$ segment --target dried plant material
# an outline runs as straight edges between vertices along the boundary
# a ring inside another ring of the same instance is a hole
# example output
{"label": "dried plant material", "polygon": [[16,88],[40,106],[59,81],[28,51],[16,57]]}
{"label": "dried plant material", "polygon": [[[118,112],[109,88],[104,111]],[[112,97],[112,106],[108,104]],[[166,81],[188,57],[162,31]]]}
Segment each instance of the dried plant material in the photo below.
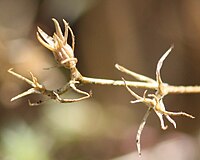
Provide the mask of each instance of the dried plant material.
{"label": "dried plant material", "polygon": [[[11,101],[13,101],[25,96],[32,94],[41,94],[48,97],[48,99],[46,100],[53,99],[61,103],[68,103],[80,101],[88,98],[91,97],[92,93],[91,92],[89,93],[82,91],[76,88],[76,87],[73,81],[69,82],[70,83],[66,85],[62,88],[58,89],[55,91],[51,90],[47,90],[44,86],[40,84],[35,76],[30,72],[32,79],[32,81],[28,79],[13,71],[11,70],[13,69],[10,69],[7,71],[16,77],[26,82],[32,86],[33,88],[30,89],[12,98]],[[63,99],[58,95],[62,94],[70,88],[70,87],[75,91],[78,93],[86,95],[80,98],[68,99]],[[29,105],[32,106],[36,106],[42,104],[44,101],[39,100],[38,102],[34,103],[30,102],[30,100],[28,100]]]}
{"label": "dried plant material", "polygon": [[[63,20],[65,27],[65,31],[63,36],[63,34],[59,24],[56,19],[53,18],[52,20],[53,20],[55,27],[56,31],[53,35],[52,37],[48,36],[43,30],[38,27],[37,38],[42,45],[53,52],[55,59],[59,65],[63,66],[68,69],[73,68],[75,67],[77,62],[77,58],[74,57],[74,54],[75,38],[72,30],[68,24],[65,20]],[[70,31],[72,38],[72,46],[71,46],[67,43],[68,35],[68,30]]]}
{"label": "dried plant material", "polygon": [[40,84],[39,83],[36,77],[34,77],[34,75],[30,72],[32,79],[32,81],[18,74],[13,71],[12,72],[12,68],[8,70],[8,72],[20,79],[23,80],[32,86],[33,88],[30,89],[12,98],[11,101],[13,101],[22,97],[35,93],[40,94],[44,93],[46,89],[45,88],[45,87]]}
{"label": "dried plant material", "polygon": [[115,68],[116,68],[120,71],[125,73],[131,76],[140,81],[142,81],[151,83],[155,83],[157,82],[153,79],[140,74],[134,72],[129,70],[118,64],[115,64]]}
{"label": "dried plant material", "polygon": [[[53,20],[55,27],[56,32],[54,33],[52,37],[48,36],[43,30],[38,27],[37,38],[42,45],[53,52],[55,59],[59,65],[71,70],[71,79],[69,83],[69,86],[68,84],[64,86],[60,89],[53,91],[48,90],[43,86],[39,84],[36,78],[37,77],[34,77],[32,73],[30,73],[32,77],[32,81],[14,72],[10,69],[8,72],[20,79],[25,81],[30,84],[33,88],[32,88],[25,92],[11,99],[11,101],[15,100],[27,95],[35,93],[45,95],[62,103],[66,103],[75,102],[86,99],[90,97],[91,97],[91,92],[89,93],[82,91],[77,88],[75,84],[79,83],[80,82],[76,80],[81,78],[82,77],[76,67],[77,60],[78,59],[74,57],[75,38],[72,30],[68,24],[64,19],[63,21],[65,26],[65,30],[64,34],[63,34],[59,24],[55,18],[51,19]],[[72,88],[75,92],[82,94],[84,96],[80,98],[70,99],[63,99],[58,95],[62,94],[68,90],[68,88]],[[68,31],[69,29],[72,39],[72,46],[71,46],[67,43],[68,35]],[[44,101],[39,101],[35,103],[31,103],[29,100],[29,105],[33,106],[41,104]]]}
{"label": "dried plant material", "polygon": [[152,108],[149,107],[144,116],[140,124],[139,128],[137,132],[136,139],[136,144],[139,156],[141,156],[141,134],[143,130],[146,123],[147,119],[151,112]]}
{"label": "dried plant material", "polygon": [[[54,91],[52,90],[47,90],[44,86],[40,84],[35,76],[30,72],[32,80],[30,80],[19,74],[15,72],[11,69],[8,70],[9,73],[22,80],[26,82],[32,86],[30,89],[12,98],[11,101],[13,101],[20,98],[34,93],[43,95],[49,98],[46,100],[52,99],[57,101],[61,103],[68,103],[80,101],[91,97],[92,93],[90,92],[88,93],[77,88],[77,85],[85,84],[106,85],[121,86],[125,86],[128,91],[136,100],[130,102],[133,104],[138,103],[143,103],[148,107],[147,111],[144,116],[138,130],[136,138],[136,142],[137,148],[139,155],[141,155],[141,135],[145,125],[148,117],[152,110],[154,111],[158,117],[160,121],[161,128],[164,130],[168,128],[164,121],[164,116],[176,129],[176,122],[170,116],[185,116],[190,118],[194,118],[193,116],[187,113],[183,112],[177,112],[167,111],[163,102],[164,97],[169,94],[177,94],[196,93],[200,93],[200,86],[174,86],[163,82],[161,76],[160,71],[162,67],[164,61],[168,55],[169,55],[173,48],[173,45],[166,51],[160,59],[157,64],[156,73],[156,80],[140,74],[133,72],[118,64],[114,65],[118,70],[131,76],[135,78],[138,81],[125,81],[122,77],[122,80],[103,79],[87,77],[81,75],[76,66],[78,61],[74,55],[75,41],[75,37],[72,30],[67,22],[63,19],[65,30],[63,34],[57,19],[52,18],[55,26],[55,32],[52,37],[45,33],[43,30],[38,27],[37,38],[41,44],[52,52],[58,65],[64,67],[70,71],[70,81],[68,82],[62,87]],[[64,99],[59,96],[68,91],[70,89],[84,96],[80,98],[70,99]],[[145,89],[143,96],[140,96],[133,91],[130,87],[141,88]],[[38,105],[45,101],[39,101],[35,103],[31,103],[29,99],[29,105],[33,106]],[[70,31],[72,42],[71,46],[67,42]],[[153,94],[147,94],[147,90],[152,90],[156,92]]]}
{"label": "dried plant material", "polygon": [[[32,81],[26,78],[15,72],[11,69],[10,69],[7,71],[16,77],[26,82],[32,86],[33,88],[30,89],[12,98],[11,101],[13,101],[25,96],[32,94],[40,94],[48,96],[51,99],[56,99],[56,97],[53,91],[51,91],[47,90],[44,86],[40,84],[35,76],[30,72],[32,79]],[[35,103],[32,103],[28,100],[30,106],[33,106],[41,104],[44,101],[41,101],[41,100]]]}
{"label": "dried plant material", "polygon": [[[162,83],[160,71],[162,67],[162,65],[164,61],[171,51],[173,47],[169,47],[171,48],[162,56],[158,62],[156,70],[156,76],[157,88],[155,94],[148,94],[148,98],[146,97],[146,93],[147,91],[144,92],[143,97],[142,97],[138,95],[130,89],[123,78],[122,79],[124,82],[126,88],[132,96],[133,95],[136,99],[135,101],[131,101],[131,103],[138,103],[140,102],[145,104],[148,108],[148,110],[145,115],[142,121],[138,130],[138,132],[136,140],[137,147],[139,155],[141,155],[140,141],[140,137],[145,124],[148,116],[149,116],[150,109],[153,109],[159,118],[162,130],[166,130],[168,127],[164,122],[163,116],[165,116],[168,121],[173,124],[174,128],[176,128],[176,122],[169,116],[185,116],[190,118],[194,118],[195,117],[191,115],[184,112],[175,112],[167,111],[163,102],[163,99],[168,93],[166,89],[169,86],[167,85]],[[130,76],[130,71],[123,68],[123,72],[126,72],[127,71]]]}
{"label": "dried plant material", "polygon": [[174,47],[173,44],[164,54],[159,60],[157,64],[156,73],[156,78],[158,83],[162,83],[161,76],[160,75],[160,71],[162,67],[164,61],[170,53]]}

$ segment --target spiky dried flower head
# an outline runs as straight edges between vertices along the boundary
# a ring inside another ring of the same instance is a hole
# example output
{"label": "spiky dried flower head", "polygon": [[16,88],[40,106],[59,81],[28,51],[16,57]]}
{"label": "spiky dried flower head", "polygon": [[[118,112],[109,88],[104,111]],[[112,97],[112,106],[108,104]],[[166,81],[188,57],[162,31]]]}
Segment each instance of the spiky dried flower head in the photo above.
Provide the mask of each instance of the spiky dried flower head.
{"label": "spiky dried flower head", "polygon": [[[66,103],[75,102],[89,98],[93,94],[90,92],[88,93],[78,89],[76,86],[79,82],[77,79],[81,79],[82,76],[76,67],[77,60],[74,56],[75,38],[72,30],[66,21],[63,19],[64,24],[65,28],[64,34],[63,34],[60,26],[57,20],[53,18],[52,20],[53,20],[55,26],[55,30],[56,30],[52,37],[47,35],[43,30],[38,27],[37,38],[42,45],[48,49],[53,52],[55,59],[59,65],[64,67],[70,70],[71,72],[70,80],[66,85],[61,88],[54,91],[52,90],[47,90],[44,86],[40,84],[35,76],[30,72],[32,79],[33,80],[30,80],[19,74],[9,69],[8,72],[20,79],[25,81],[32,86],[32,88],[18,95],[11,99],[11,101],[18,99],[27,95],[35,93],[37,94],[41,94],[50,97],[47,99],[53,99],[59,101],[57,102]],[[64,99],[59,96],[69,89],[70,88],[76,92],[83,95],[84,96],[80,98],[68,99]],[[67,43],[68,37],[68,31],[70,31],[72,42],[71,46]],[[35,103],[31,103],[29,100],[29,105],[33,106],[34,105],[38,105],[44,101],[39,101]]]}
{"label": "spiky dried flower head", "polygon": [[[51,51],[52,51],[55,58],[55,59],[59,65],[63,66],[68,69],[75,68],[77,62],[77,58],[74,57],[75,38],[72,30],[67,22],[63,19],[63,21],[65,29],[64,34],[63,34],[60,26],[57,20],[53,18],[52,19],[53,21],[55,26],[55,30],[56,30],[52,37],[46,34],[42,29],[38,27],[37,38],[42,45]],[[67,41],[68,39],[68,32],[69,30],[72,38],[72,42],[71,46],[69,45]]]}
{"label": "spiky dried flower head", "polygon": [[123,67],[119,66],[116,67],[120,70],[121,70],[126,73],[133,76],[134,77],[141,80],[142,81],[147,81],[147,83],[157,83],[157,85],[156,92],[153,94],[148,94],[148,97],[146,97],[146,94],[147,90],[144,92],[143,97],[140,96],[130,89],[125,80],[122,78],[125,84],[126,89],[128,90],[130,94],[134,96],[137,99],[133,101],[130,102],[133,103],[138,103],[140,102],[145,104],[148,108],[148,109],[140,125],[136,138],[136,142],[139,155],[141,155],[140,141],[140,137],[145,124],[147,119],[149,115],[151,110],[154,110],[158,117],[160,121],[161,127],[164,131],[165,130],[169,127],[164,123],[164,117],[171,123],[173,124],[174,128],[176,128],[176,122],[169,116],[185,116],[190,118],[194,118],[193,116],[184,112],[175,112],[167,111],[163,102],[163,98],[168,94],[168,89],[167,91],[168,85],[168,84],[162,82],[160,71],[162,67],[164,61],[171,51],[173,47],[172,45],[164,54],[160,59],[157,64],[156,71],[156,80],[154,80],[144,77],[146,76],[135,74],[134,72],[132,73],[128,70]]}

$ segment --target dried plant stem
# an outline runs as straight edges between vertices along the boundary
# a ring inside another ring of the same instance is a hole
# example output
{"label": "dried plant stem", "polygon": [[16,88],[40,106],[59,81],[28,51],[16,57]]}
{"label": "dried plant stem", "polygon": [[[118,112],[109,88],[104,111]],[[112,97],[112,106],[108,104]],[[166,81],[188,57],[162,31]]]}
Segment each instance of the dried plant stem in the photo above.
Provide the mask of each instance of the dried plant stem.
{"label": "dried plant stem", "polygon": [[[80,78],[80,82],[83,84],[89,84],[102,85],[106,85],[121,86],[125,86],[124,82],[122,80],[118,80],[104,79],[95,78],[85,77],[83,76],[81,80]],[[157,84],[155,83],[138,82],[135,81],[126,81],[127,85],[133,87],[140,88],[151,89],[155,89],[157,88]]]}
{"label": "dried plant stem", "polygon": [[[168,94],[187,94],[196,93],[200,93],[200,86],[177,86],[171,85],[164,83],[163,84],[163,85],[165,89]],[[121,86],[125,86],[123,80],[116,80],[106,79],[94,78],[81,76],[83,77],[79,79],[80,83],[85,84],[105,85]],[[136,81],[126,81],[127,86],[131,87],[140,88],[148,89],[157,90],[158,86],[157,83],[140,82]]]}
{"label": "dried plant stem", "polygon": [[176,86],[168,85],[167,88],[167,92],[171,94],[187,94],[196,93],[200,93],[200,86]]}

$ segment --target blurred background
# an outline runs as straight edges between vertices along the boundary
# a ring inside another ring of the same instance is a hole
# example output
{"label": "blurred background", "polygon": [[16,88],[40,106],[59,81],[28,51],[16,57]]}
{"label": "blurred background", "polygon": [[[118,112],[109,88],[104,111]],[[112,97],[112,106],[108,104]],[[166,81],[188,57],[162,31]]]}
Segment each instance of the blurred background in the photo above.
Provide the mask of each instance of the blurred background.
{"label": "blurred background", "polygon": [[[135,138],[141,120],[146,110],[143,104],[132,105],[128,102],[135,99],[123,87],[99,86],[86,85],[81,88],[87,91],[93,90],[93,97],[81,102],[70,104],[60,104],[54,101],[49,101],[39,107],[29,107],[27,102],[28,98],[33,102],[44,98],[33,94],[10,103],[10,99],[20,93],[30,88],[28,84],[8,74],[7,70],[12,67],[17,72],[29,78],[29,71],[33,72],[40,82],[50,89],[55,89],[60,87],[68,81],[68,72],[61,68],[55,67],[51,69],[44,69],[56,66],[52,53],[39,44],[36,38],[36,27],[39,26],[51,36],[55,30],[51,17],[57,18],[63,28],[62,19],[68,21],[76,36],[75,56],[79,59],[78,68],[84,76],[114,79],[119,79],[123,76],[128,80],[135,80],[121,73],[114,68],[114,64],[118,63],[136,72],[154,78],[157,61],[168,48],[174,43],[175,48],[166,60],[161,72],[164,82],[176,85],[200,85],[200,69],[199,65],[200,59],[200,1],[196,0],[191,1],[185,0],[180,1],[156,0],[137,1],[132,0],[25,0],[0,0],[0,159],[5,160],[125,160],[139,159],[136,149]],[[183,117],[175,117],[177,124],[177,129],[167,122],[169,126],[168,130],[164,131],[160,128],[159,120],[154,113],[150,115],[142,135],[142,160],[165,160],[169,159],[184,160],[196,160],[200,159],[199,149],[200,145],[200,110],[199,106],[200,100],[200,94],[168,95],[165,99],[166,108],[171,111],[184,111],[196,116],[194,120]],[[63,97],[79,97],[73,92],[69,91]],[[132,89],[139,94],[143,94],[142,90]]]}

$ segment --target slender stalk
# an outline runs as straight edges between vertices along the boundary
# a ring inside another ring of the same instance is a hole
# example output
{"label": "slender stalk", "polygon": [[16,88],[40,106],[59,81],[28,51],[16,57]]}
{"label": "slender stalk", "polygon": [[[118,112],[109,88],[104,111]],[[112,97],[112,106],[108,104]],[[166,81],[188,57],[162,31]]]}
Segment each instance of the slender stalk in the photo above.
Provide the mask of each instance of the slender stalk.
{"label": "slender stalk", "polygon": [[[169,85],[165,83],[163,83],[164,87],[168,94],[183,94],[196,93],[200,93],[200,86],[179,86]],[[125,86],[123,80],[116,80],[106,79],[94,78],[86,77],[82,76],[80,80],[80,83],[85,84],[105,85],[121,86]],[[131,87],[140,88],[148,89],[157,90],[158,85],[155,83],[142,82],[130,81],[126,81],[127,86]]]}
{"label": "slender stalk", "polygon": [[200,86],[176,86],[168,85],[170,86],[166,86],[168,87],[166,88],[168,93],[171,94],[187,94],[196,93],[200,93]]}
{"label": "slender stalk", "polygon": [[[85,77],[83,76],[80,80],[81,82],[79,83],[85,84],[89,84],[102,85],[106,85],[121,86],[125,86],[124,82],[121,80],[117,80],[103,79],[95,78]],[[152,89],[156,90],[157,88],[157,84],[155,83],[138,82],[132,81],[126,81],[126,84],[131,87],[142,88],[148,89]]]}
{"label": "slender stalk", "polygon": [[148,116],[150,115],[152,108],[149,107],[144,116],[141,122],[137,133],[136,140],[136,144],[139,156],[141,156],[141,135],[147,120]]}

